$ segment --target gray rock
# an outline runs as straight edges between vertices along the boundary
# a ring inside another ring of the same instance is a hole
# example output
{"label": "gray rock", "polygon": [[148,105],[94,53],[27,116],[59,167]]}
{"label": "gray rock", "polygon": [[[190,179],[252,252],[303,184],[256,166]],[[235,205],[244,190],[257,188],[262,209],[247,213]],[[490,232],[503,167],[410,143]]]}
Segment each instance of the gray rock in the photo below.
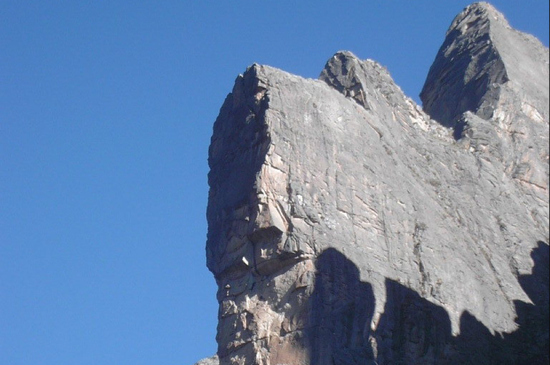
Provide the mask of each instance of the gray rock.
{"label": "gray rock", "polygon": [[521,101],[529,104],[526,111],[520,108],[514,112],[527,112],[531,118],[542,122],[548,119],[548,97],[549,93],[548,68],[549,57],[548,50],[534,37],[511,28],[504,16],[491,5],[483,2],[471,5],[455,18],[448,32],[445,40],[431,68],[421,95],[425,110],[435,119],[445,125],[454,126],[464,112],[473,111],[482,118],[489,119],[496,116],[500,101],[507,88],[521,96]]}
{"label": "gray rock", "polygon": [[[458,38],[455,29],[480,28],[469,36],[470,45],[455,52],[455,59],[469,59],[462,52],[487,55],[495,53],[481,46],[494,22],[502,27],[501,40],[490,46],[500,52],[495,58],[480,56],[474,76],[468,74],[473,67],[457,67],[440,55],[430,74],[446,69],[451,81],[445,82],[445,76],[429,76],[423,95],[433,99],[428,112],[452,110],[437,120],[450,129],[433,120],[399,90],[386,69],[371,60],[362,61],[349,52],[340,52],[328,61],[319,80],[304,79],[267,66],[254,65],[238,77],[216,120],[210,151],[207,262],[218,283],[219,319],[217,340],[220,364],[260,365],[411,364],[489,364],[498,359],[503,364],[538,363],[547,347],[548,331],[532,325],[547,318],[548,278],[543,275],[548,255],[548,145],[548,112],[541,106],[549,94],[520,85],[507,59],[529,57],[534,40],[505,27],[503,17],[486,3],[470,7],[454,21],[445,44]],[[490,81],[455,87],[452,80],[475,78],[482,74]],[[514,127],[530,133],[546,131],[545,135],[522,138]],[[510,33],[515,46],[499,49]],[[539,57],[530,73],[546,69]],[[488,91],[500,82],[498,94]],[[464,97],[464,103],[445,94]],[[481,103],[471,96],[475,88]],[[468,106],[463,110],[452,103]]]}
{"label": "gray rock", "polygon": [[218,356],[215,356],[210,358],[204,359],[195,364],[196,365],[217,365],[221,364],[219,362]]}
{"label": "gray rock", "polygon": [[[455,128],[455,137],[479,152],[485,152],[494,156],[504,163],[506,172],[515,178],[544,190],[548,190],[548,165],[549,147],[548,131],[549,109],[549,51],[538,40],[531,36],[512,29],[502,14],[488,3],[475,3],[455,18],[444,42],[431,68],[421,95],[425,110],[433,118],[445,125]],[[498,141],[494,145],[489,141]],[[473,115],[477,116],[474,123]]]}

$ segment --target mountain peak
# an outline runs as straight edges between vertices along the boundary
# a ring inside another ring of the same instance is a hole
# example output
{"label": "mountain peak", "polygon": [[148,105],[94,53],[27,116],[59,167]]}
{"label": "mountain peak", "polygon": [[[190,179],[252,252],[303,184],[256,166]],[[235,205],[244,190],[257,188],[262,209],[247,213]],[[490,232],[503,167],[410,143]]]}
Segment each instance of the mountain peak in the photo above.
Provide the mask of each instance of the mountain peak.
{"label": "mountain peak", "polygon": [[455,18],[451,26],[450,25],[450,30],[457,27],[466,20],[467,22],[478,19],[482,19],[487,20],[491,22],[499,22],[508,25],[508,22],[502,13],[489,3],[485,2],[478,2],[468,6],[459,14]]}
{"label": "mountain peak", "polygon": [[468,6],[460,13],[456,16],[450,27],[450,31],[461,23],[465,21],[469,22],[477,20],[484,20],[489,22],[492,24],[498,23],[508,27],[510,27],[508,22],[504,15],[492,5],[486,2],[479,2]]}
{"label": "mountain peak", "polygon": [[[549,87],[549,51],[541,42],[529,35],[511,28],[504,16],[489,3],[477,3],[468,7],[454,19],[431,68],[420,96],[426,113],[444,126],[453,128],[455,138],[473,146],[479,145],[479,138],[493,140],[489,149],[504,164],[505,171],[521,181],[546,189],[548,172],[547,157],[548,153]],[[538,155],[533,153],[533,148],[542,152]]]}
{"label": "mountain peak", "polygon": [[[469,6],[454,20],[433,65],[422,94],[426,111],[440,123],[435,122],[396,86],[387,69],[372,60],[362,60],[349,51],[340,51],[328,60],[318,80],[305,79],[271,67],[254,65],[238,78],[216,121],[209,155],[208,266],[217,280],[219,301],[218,354],[221,365],[260,364],[326,365],[343,364],[436,364],[535,363],[548,353],[546,344],[538,338],[548,338],[548,329],[539,324],[548,322],[548,269],[548,50],[528,36],[510,28],[502,15],[486,2]],[[456,141],[442,125],[454,128]]]}
{"label": "mountain peak", "polygon": [[[464,112],[470,111],[485,119],[490,119],[493,115],[502,91],[499,85],[503,85],[512,80],[518,93],[528,92],[532,98],[543,101],[548,99],[548,49],[533,37],[513,29],[503,15],[491,5],[481,1],[468,7],[454,19],[447,33],[446,39],[439,51],[429,73],[421,95],[425,111],[433,118],[445,126],[455,127]],[[539,112],[546,115],[548,107],[542,102],[534,100]]]}

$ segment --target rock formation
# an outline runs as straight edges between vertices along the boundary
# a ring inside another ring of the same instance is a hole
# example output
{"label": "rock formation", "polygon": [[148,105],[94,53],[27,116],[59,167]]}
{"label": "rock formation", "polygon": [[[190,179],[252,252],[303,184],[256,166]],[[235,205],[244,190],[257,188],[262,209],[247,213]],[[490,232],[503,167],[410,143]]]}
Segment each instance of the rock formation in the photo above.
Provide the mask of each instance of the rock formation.
{"label": "rock formation", "polygon": [[207,359],[204,359],[195,364],[196,365],[219,365],[219,360],[217,356],[212,357]]}
{"label": "rock formation", "polygon": [[328,61],[318,80],[305,79],[267,66],[253,65],[237,79],[216,120],[210,150],[207,262],[219,286],[218,356],[221,365],[474,364],[548,364],[548,125],[548,50],[534,38],[511,29],[502,15],[486,2],[471,5],[454,20],[422,91],[425,112],[402,92],[384,67],[371,60],[362,61],[349,52],[339,52]]}

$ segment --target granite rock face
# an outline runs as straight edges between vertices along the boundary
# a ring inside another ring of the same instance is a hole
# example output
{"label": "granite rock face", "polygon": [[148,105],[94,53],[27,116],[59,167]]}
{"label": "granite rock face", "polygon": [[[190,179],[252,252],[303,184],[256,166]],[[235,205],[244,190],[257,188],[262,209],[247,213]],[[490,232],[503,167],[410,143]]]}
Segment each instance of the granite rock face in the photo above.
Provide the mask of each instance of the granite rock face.
{"label": "granite rock face", "polygon": [[479,3],[469,7],[455,19],[430,71],[421,95],[425,111],[442,124],[454,128],[456,138],[461,139],[475,150],[488,153],[504,163],[506,173],[528,184],[533,184],[543,190],[548,189],[548,154],[549,86],[549,52],[535,37],[513,30],[504,17],[493,7],[486,3]]}
{"label": "granite rock face", "polygon": [[204,359],[195,364],[196,365],[220,365],[219,360],[217,356],[212,357],[207,359]]}
{"label": "granite rock face", "polygon": [[[304,79],[267,66],[254,65],[238,78],[215,123],[210,152],[207,260],[219,286],[218,356],[221,365],[452,364],[548,364],[548,50],[537,41],[510,28],[502,15],[486,3],[474,4],[455,19],[422,92],[426,113],[402,92],[384,67],[371,60],[360,60],[350,52],[339,52],[328,61],[318,80]],[[523,71],[523,58],[534,66]]]}

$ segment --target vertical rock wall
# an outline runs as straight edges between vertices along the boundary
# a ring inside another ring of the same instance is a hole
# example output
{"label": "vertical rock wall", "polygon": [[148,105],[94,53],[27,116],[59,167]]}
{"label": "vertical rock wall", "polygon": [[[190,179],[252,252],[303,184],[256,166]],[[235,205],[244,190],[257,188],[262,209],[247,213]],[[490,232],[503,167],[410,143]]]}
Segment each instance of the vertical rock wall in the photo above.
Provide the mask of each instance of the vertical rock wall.
{"label": "vertical rock wall", "polygon": [[[376,62],[359,60],[350,52],[339,52],[329,60],[319,80],[304,79],[267,66],[254,65],[238,78],[215,123],[210,153],[207,259],[219,287],[218,353],[221,365],[448,364],[493,364],[541,363],[549,332],[532,324],[548,317],[548,279],[541,267],[548,266],[548,85],[528,91],[529,80],[516,81],[518,74],[538,79],[548,75],[548,49],[504,25],[504,17],[483,2],[469,8],[454,21],[422,93],[432,119],[397,87],[386,70]],[[535,68],[525,75],[508,60],[531,48],[536,50]],[[510,32],[517,47],[501,49]],[[489,36],[492,28],[500,29],[496,41]],[[476,59],[473,66],[456,60]],[[463,36],[477,26],[466,41]],[[464,95],[462,99],[444,95]]]}

